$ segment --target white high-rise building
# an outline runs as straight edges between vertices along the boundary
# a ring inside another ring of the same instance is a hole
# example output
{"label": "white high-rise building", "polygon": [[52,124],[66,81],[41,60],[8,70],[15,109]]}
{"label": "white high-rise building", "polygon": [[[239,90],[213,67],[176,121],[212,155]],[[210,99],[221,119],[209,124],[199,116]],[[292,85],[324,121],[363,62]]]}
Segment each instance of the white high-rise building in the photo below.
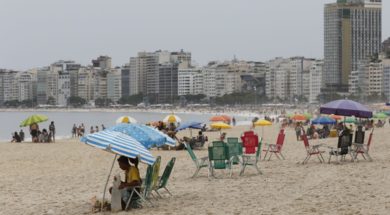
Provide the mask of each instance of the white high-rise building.
{"label": "white high-rise building", "polygon": [[190,68],[188,69],[179,69],[178,74],[178,94],[179,96],[186,95],[192,95],[203,94],[204,82],[203,73],[201,68]]}
{"label": "white high-rise building", "polygon": [[322,86],[323,86],[323,61],[321,60],[316,60],[312,65],[310,69],[310,75],[309,73],[310,80],[310,84],[309,93],[310,91],[309,98],[309,103],[318,103],[318,96],[320,95]]}
{"label": "white high-rise building", "polygon": [[17,88],[18,86],[18,98],[19,102],[29,100],[33,100],[33,93],[34,91],[33,86],[34,88],[33,81],[33,74],[32,74],[28,72],[22,72],[18,74],[16,78],[18,83]]}
{"label": "white high-rise building", "polygon": [[382,60],[383,68],[383,81],[382,85],[383,89],[383,92],[386,97],[388,102],[390,101],[390,59],[384,59]]}
{"label": "white high-rise building", "polygon": [[120,99],[122,94],[121,89],[122,89],[121,84],[121,69],[112,69],[107,75],[107,94],[108,98],[115,102],[116,102]]}

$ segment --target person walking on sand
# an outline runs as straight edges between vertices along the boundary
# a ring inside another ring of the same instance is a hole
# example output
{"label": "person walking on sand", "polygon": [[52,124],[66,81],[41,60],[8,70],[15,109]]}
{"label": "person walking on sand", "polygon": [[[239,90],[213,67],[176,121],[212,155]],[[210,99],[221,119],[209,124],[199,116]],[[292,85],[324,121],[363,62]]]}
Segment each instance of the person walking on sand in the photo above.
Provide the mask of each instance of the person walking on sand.
{"label": "person walking on sand", "polygon": [[54,121],[51,121],[51,124],[49,126],[49,138],[50,136],[49,140],[51,138],[54,143],[55,141],[55,128]]}

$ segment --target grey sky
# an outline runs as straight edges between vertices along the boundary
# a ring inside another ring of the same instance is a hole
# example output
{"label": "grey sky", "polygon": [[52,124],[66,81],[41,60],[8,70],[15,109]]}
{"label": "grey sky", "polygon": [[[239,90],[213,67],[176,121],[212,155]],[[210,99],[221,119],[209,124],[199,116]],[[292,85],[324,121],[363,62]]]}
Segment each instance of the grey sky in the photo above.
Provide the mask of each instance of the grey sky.
{"label": "grey sky", "polygon": [[[0,68],[25,69],[47,65],[59,59],[74,60],[83,64],[90,64],[91,59],[99,55],[108,55],[112,57],[114,65],[122,65],[128,62],[129,57],[136,56],[138,51],[171,50],[183,49],[192,52],[193,59],[201,65],[211,60],[221,60],[230,59],[235,55],[240,59],[264,61],[277,56],[289,57],[290,56],[323,57],[323,8],[325,3],[333,2],[337,0],[180,0],[0,0]],[[390,37],[390,6],[388,1],[383,3],[383,39]]]}

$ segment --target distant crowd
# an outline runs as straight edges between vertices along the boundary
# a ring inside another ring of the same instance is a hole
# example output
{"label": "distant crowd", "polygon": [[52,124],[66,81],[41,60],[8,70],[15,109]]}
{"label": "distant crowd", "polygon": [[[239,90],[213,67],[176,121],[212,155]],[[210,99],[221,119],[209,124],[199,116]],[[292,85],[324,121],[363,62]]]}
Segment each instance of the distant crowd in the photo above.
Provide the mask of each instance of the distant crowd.
{"label": "distant crowd", "polygon": [[[32,142],[37,143],[46,143],[55,142],[55,125],[53,120],[50,124],[48,129],[44,128],[45,129],[40,130],[39,125],[36,123],[31,124],[29,127],[30,134],[32,139]],[[25,139],[25,134],[22,128],[19,133],[15,131],[12,135],[12,139],[11,142],[23,142]]]}

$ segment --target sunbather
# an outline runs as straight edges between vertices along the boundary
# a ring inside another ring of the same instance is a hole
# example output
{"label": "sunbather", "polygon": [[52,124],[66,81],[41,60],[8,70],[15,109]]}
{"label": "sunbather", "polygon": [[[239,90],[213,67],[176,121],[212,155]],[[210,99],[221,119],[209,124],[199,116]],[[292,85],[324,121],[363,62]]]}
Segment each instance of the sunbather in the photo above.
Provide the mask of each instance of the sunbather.
{"label": "sunbather", "polygon": [[[139,187],[141,184],[141,180],[138,167],[138,159],[129,158],[122,156],[121,157],[117,159],[120,169],[124,170],[125,172],[125,181],[122,181],[119,187],[121,191],[122,197],[122,209],[125,209],[127,201],[128,201],[133,191],[134,190],[130,188]],[[133,194],[131,199],[130,206],[134,208],[138,208],[139,207],[138,202],[138,195]],[[109,189],[110,193],[111,193],[112,188]],[[139,188],[134,188],[137,189],[139,192]],[[131,161],[133,165],[130,164]]]}

